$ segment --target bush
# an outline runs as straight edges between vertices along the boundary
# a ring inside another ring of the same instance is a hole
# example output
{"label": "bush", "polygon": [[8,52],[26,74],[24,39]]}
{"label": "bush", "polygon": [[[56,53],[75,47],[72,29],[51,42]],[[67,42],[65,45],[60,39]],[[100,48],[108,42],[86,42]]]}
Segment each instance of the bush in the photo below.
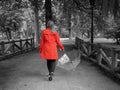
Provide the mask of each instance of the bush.
{"label": "bush", "polygon": [[119,29],[108,31],[106,32],[105,35],[106,38],[111,38],[115,39],[117,44],[120,44],[120,28],[117,28]]}

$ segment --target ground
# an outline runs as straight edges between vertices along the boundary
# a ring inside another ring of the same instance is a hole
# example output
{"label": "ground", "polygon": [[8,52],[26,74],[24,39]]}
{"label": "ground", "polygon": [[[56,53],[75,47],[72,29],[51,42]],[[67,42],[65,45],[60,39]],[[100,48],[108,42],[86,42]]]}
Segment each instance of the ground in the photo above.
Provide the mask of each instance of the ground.
{"label": "ground", "polygon": [[[39,55],[38,50],[33,50],[35,51],[31,52],[13,57],[4,61],[1,61],[0,64],[0,90],[120,90],[120,84],[117,82],[116,82],[103,71],[98,67],[91,62],[89,62],[86,60],[82,59],[80,63],[76,68],[75,70],[66,70],[59,67],[56,67],[55,74],[53,78],[53,81],[48,81],[47,76],[48,73],[46,65],[46,61],[39,58]],[[66,43],[65,41],[64,44]]]}

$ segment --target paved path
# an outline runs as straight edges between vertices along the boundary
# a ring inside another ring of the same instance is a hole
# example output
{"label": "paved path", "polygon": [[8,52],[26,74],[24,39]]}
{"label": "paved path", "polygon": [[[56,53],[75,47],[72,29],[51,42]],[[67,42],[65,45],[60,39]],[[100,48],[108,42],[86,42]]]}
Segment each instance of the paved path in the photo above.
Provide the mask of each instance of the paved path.
{"label": "paved path", "polygon": [[[81,62],[74,71],[70,71],[57,67],[55,73],[55,75],[53,81],[49,82],[47,79],[47,76],[46,76],[48,73],[46,66],[46,62],[42,60],[39,59],[39,54],[37,50],[26,54],[24,54],[20,55],[5,61],[0,62],[0,90],[120,90],[120,84],[114,81],[109,77],[104,74],[103,71],[90,62],[83,60]],[[66,41],[70,43],[71,41],[72,40],[68,41]],[[65,43],[67,42],[62,42]]]}

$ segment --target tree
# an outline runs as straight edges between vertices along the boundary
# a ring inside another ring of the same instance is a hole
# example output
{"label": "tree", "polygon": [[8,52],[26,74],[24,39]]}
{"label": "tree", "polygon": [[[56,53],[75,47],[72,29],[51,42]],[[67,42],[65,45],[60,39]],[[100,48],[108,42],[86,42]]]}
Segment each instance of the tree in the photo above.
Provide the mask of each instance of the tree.
{"label": "tree", "polygon": [[20,16],[21,16],[20,12],[12,11],[9,12],[5,12],[1,14],[0,15],[0,29],[2,33],[6,33],[7,38],[8,40],[13,38],[12,37],[11,32],[15,32],[18,31],[21,25],[20,26],[22,19]]}
{"label": "tree", "polygon": [[50,20],[52,20],[52,9],[51,0],[45,0],[45,6],[46,18],[46,24],[47,26],[47,22]]}
{"label": "tree", "polygon": [[11,36],[14,36],[10,34],[13,32],[14,32],[18,31],[21,25],[20,25],[22,20],[22,16],[21,18],[23,11],[22,13],[21,7],[24,6],[22,2],[22,0],[0,0],[0,2],[1,8],[0,6],[1,10],[0,8],[1,11],[0,16],[1,14],[0,21],[1,19],[0,26],[1,32],[6,33],[6,35],[8,39],[12,39],[13,37]]}

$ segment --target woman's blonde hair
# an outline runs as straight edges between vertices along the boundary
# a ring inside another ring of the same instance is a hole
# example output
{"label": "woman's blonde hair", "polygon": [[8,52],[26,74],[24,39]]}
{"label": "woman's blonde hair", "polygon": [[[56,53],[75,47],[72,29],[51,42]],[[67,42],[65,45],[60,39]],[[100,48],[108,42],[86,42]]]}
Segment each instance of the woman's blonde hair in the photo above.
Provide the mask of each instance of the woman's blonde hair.
{"label": "woman's blonde hair", "polygon": [[52,27],[54,24],[54,22],[50,20],[47,22],[47,27]]}

